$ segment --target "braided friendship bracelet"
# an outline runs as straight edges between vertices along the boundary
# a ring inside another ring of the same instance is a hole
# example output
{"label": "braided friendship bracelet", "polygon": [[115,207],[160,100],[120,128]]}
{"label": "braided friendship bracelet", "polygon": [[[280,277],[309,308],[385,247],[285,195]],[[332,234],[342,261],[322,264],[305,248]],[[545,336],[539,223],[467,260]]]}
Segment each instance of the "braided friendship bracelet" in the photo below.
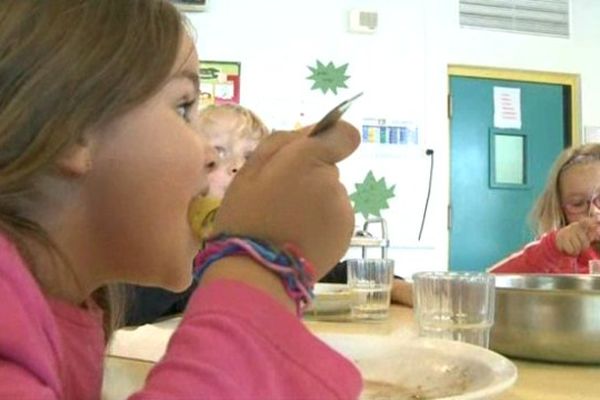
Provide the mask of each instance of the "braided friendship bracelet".
{"label": "braided friendship bracelet", "polygon": [[315,270],[313,265],[301,255],[298,249],[290,244],[285,244],[282,251],[263,241],[247,237],[222,235],[206,240],[204,249],[197,255],[194,261],[194,276],[199,280],[208,267],[218,260],[231,255],[243,255],[251,258],[263,266],[280,276],[286,292],[296,303],[297,316],[301,316],[304,309],[312,303],[313,294],[312,290],[315,282]]}

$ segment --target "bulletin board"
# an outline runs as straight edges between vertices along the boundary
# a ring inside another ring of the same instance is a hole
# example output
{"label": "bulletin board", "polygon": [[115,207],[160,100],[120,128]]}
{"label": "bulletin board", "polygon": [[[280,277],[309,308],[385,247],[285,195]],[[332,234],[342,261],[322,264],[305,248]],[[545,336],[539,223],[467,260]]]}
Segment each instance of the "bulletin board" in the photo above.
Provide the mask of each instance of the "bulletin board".
{"label": "bulletin board", "polygon": [[240,104],[240,95],[241,63],[230,61],[210,61],[206,60],[200,62],[199,70],[200,80],[200,94],[201,106],[205,106],[211,104],[224,104],[231,103]]}

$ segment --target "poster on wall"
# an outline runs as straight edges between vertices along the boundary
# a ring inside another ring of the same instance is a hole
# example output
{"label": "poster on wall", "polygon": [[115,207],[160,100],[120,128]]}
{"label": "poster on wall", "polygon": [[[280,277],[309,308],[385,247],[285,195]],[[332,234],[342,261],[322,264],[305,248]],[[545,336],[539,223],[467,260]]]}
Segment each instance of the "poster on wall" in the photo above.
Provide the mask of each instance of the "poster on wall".
{"label": "poster on wall", "polygon": [[359,183],[355,183],[355,192],[351,193],[349,197],[353,204],[353,208],[356,214],[361,214],[366,220],[370,216],[381,217],[381,211],[389,208],[388,201],[395,197],[394,189],[396,185],[388,186],[384,177],[376,179],[372,170],[369,170],[363,181]]}
{"label": "poster on wall", "polygon": [[337,67],[331,61],[326,65],[319,60],[316,61],[316,66],[308,66],[308,67],[312,74],[305,79],[314,81],[311,90],[321,90],[323,94],[327,94],[328,90],[337,96],[337,90],[341,88],[348,88],[346,81],[351,77],[346,74],[348,63],[342,65]]}
{"label": "poster on wall", "polygon": [[517,129],[521,129],[521,104],[520,97],[521,93],[519,88],[499,87],[494,87],[493,91],[494,105],[494,128]]}
{"label": "poster on wall", "polygon": [[211,104],[224,104],[231,103],[240,104],[240,88],[241,66],[241,62],[225,61],[213,61],[205,60],[200,62],[199,70],[200,80],[200,107],[204,107]]}
{"label": "poster on wall", "polygon": [[387,145],[415,145],[419,144],[419,131],[418,127],[415,123],[407,121],[392,120],[388,120],[384,118],[367,118],[363,120],[361,132],[361,143],[371,143]]}

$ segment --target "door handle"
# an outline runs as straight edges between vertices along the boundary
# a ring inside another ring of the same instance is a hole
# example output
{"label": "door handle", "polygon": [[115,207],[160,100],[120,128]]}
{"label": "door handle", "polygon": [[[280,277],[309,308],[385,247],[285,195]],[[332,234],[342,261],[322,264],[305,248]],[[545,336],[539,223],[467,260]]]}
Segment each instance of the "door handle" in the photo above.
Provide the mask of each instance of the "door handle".
{"label": "door handle", "polygon": [[450,203],[447,208],[447,229],[450,231],[452,227],[452,207]]}

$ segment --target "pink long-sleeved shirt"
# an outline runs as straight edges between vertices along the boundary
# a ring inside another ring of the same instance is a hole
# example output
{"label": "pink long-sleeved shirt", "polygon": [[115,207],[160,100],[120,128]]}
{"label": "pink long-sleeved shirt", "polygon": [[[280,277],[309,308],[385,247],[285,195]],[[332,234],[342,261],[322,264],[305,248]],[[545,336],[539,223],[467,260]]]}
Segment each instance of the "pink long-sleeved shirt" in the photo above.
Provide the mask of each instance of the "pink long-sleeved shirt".
{"label": "pink long-sleeved shirt", "polygon": [[[349,399],[358,397],[362,385],[360,375],[354,365],[311,334],[297,318],[264,293],[238,282],[222,280],[198,289],[191,299],[179,329],[174,333],[165,356],[151,371],[143,389],[131,397],[135,399],[328,399]],[[101,311],[93,307],[84,309],[44,296],[13,245],[0,235],[0,399],[100,399],[104,342]]]}
{"label": "pink long-sleeved shirt", "polygon": [[589,273],[589,269],[588,262],[593,259],[597,259],[600,257],[593,248],[586,249],[577,257],[571,256],[560,251],[556,244],[556,231],[552,231],[542,236],[539,240],[529,243],[521,251],[511,254],[510,256],[491,267],[488,271],[494,273],[542,273],[569,274],[576,273],[585,274]]}

